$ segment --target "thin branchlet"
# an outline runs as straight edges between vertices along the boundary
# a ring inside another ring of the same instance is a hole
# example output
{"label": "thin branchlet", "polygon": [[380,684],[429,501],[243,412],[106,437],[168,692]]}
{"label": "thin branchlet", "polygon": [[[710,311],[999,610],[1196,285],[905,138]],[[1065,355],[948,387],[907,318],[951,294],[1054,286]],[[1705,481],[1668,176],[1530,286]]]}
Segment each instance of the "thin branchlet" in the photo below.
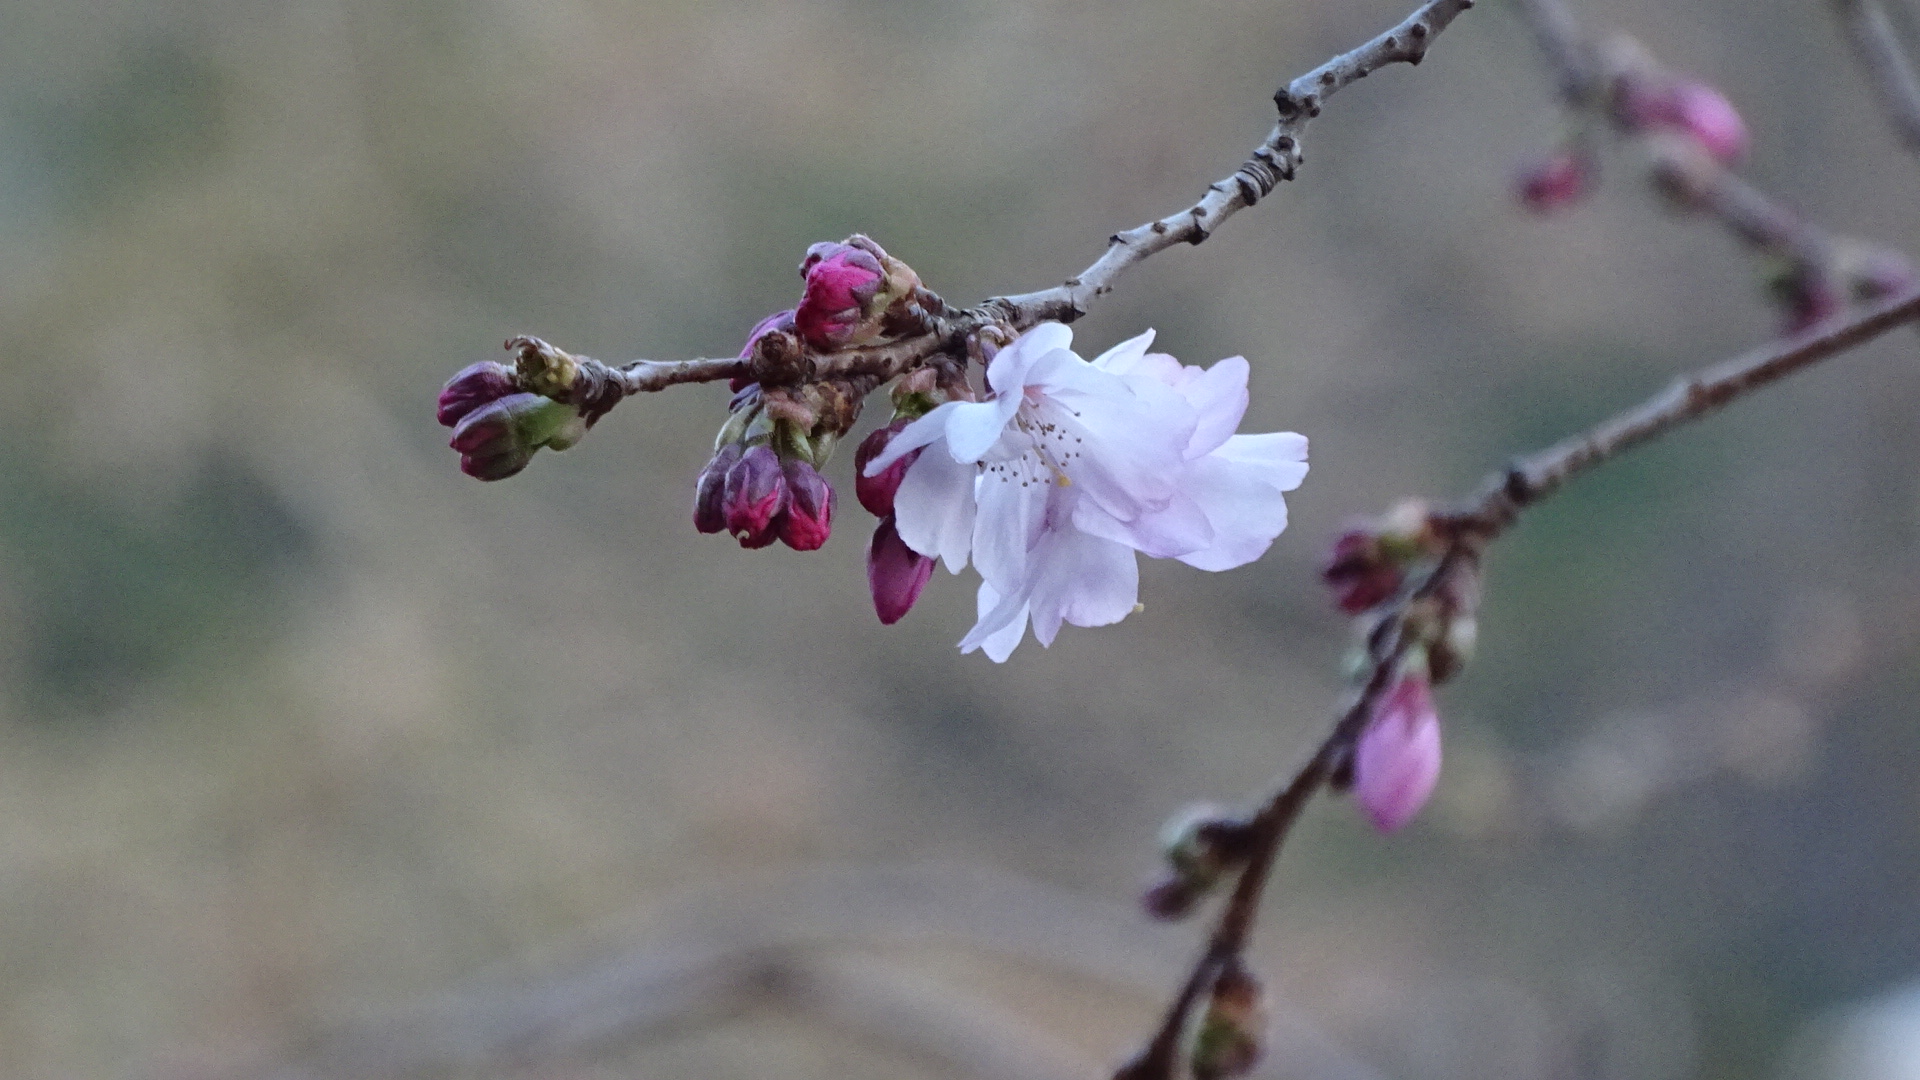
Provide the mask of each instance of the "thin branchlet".
{"label": "thin branchlet", "polygon": [[1920,154],[1920,80],[1907,50],[1880,0],[1834,0],[1834,9],[1888,119],[1901,143],[1910,151]]}

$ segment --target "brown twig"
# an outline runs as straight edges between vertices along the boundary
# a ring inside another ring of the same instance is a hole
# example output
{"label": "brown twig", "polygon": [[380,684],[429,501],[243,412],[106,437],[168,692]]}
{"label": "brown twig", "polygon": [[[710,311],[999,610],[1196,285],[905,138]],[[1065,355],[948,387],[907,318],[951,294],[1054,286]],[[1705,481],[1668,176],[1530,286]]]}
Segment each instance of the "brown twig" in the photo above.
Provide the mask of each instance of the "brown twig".
{"label": "brown twig", "polygon": [[1920,154],[1920,79],[1885,9],[1878,0],[1834,0],[1834,8],[1842,23],[1859,62],[1864,69],[1898,138],[1910,150]]}
{"label": "brown twig", "polygon": [[1489,477],[1479,494],[1458,507],[1434,516],[1448,541],[1444,552],[1422,581],[1386,609],[1370,637],[1365,678],[1340,708],[1335,724],[1306,763],[1266,799],[1248,824],[1249,854],[1207,942],[1146,1046],[1115,1074],[1116,1080],[1174,1080],[1183,1036],[1216,975],[1245,952],[1271,870],[1291,828],[1313,795],[1325,788],[1351,749],[1417,637],[1408,632],[1408,613],[1421,602],[1444,593],[1460,574],[1475,568],[1486,545],[1512,527],[1522,510],[1550,496],[1575,477],[1627,450],[1708,415],[1737,399],[1920,318],[1920,291],[1910,291],[1841,321],[1835,321],[1713,366],[1682,379],[1647,400]]}
{"label": "brown twig", "polygon": [[[534,338],[515,338],[507,344],[519,354],[522,380],[527,389],[576,405],[584,396],[595,401],[595,420],[626,395],[656,391],[682,383],[753,377],[762,381],[824,381],[862,375],[890,381],[944,355],[965,362],[967,337],[995,324],[1020,331],[1050,320],[1070,322],[1086,313],[1088,302],[1111,291],[1118,278],[1135,264],[1178,244],[1204,242],[1221,222],[1270,193],[1281,180],[1290,180],[1304,160],[1301,143],[1304,130],[1334,92],[1395,62],[1418,65],[1436,37],[1476,0],[1427,0],[1400,23],[1356,49],[1333,58],[1282,87],[1274,97],[1281,116],[1265,139],[1232,175],[1211,185],[1198,201],[1176,213],[1112,236],[1104,254],[1076,277],[1048,290],[992,298],[973,308],[924,318],[925,331],[879,346],[808,355],[775,373],[751,360],[634,361],[617,368],[573,356],[573,367],[539,354],[539,349],[564,357],[568,354]],[[947,311],[944,300],[925,292],[931,310]],[[581,371],[593,382],[583,389],[574,385]],[[524,341],[539,346],[530,361]]]}

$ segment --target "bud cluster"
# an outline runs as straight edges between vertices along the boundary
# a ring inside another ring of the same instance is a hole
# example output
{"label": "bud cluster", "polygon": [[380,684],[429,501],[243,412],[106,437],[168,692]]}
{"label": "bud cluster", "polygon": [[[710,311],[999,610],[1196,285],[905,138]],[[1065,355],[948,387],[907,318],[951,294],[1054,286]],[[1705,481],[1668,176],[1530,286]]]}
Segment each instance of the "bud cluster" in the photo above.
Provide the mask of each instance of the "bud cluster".
{"label": "bud cluster", "polygon": [[573,407],[521,389],[512,367],[495,362],[479,362],[459,371],[445,384],[438,399],[437,418],[440,424],[453,429],[450,446],[461,454],[461,471],[481,480],[500,480],[522,471],[539,449],[566,450],[579,442],[591,423]]}
{"label": "bud cluster", "polygon": [[731,416],[716,438],[715,453],[697,480],[693,522],[702,533],[730,532],[744,548],[762,548],[777,540],[800,552],[819,549],[829,537],[838,496],[817,469],[830,457],[837,436],[829,432],[806,432],[791,420],[770,416],[759,387],[750,385],[737,393],[731,406]]}
{"label": "bud cluster", "polygon": [[[1379,521],[1348,530],[1338,538],[1323,574],[1338,608],[1357,617],[1358,642],[1351,661],[1354,672],[1369,679],[1388,619],[1398,621],[1395,636],[1406,648],[1396,651],[1386,689],[1373,701],[1367,722],[1331,781],[1337,789],[1351,788],[1364,813],[1381,831],[1394,831],[1412,819],[1431,795],[1438,781],[1441,759],[1439,720],[1430,689],[1456,676],[1472,658],[1476,641],[1480,585],[1477,563],[1469,557],[1442,564],[1450,543],[1448,526],[1422,502],[1408,500]],[[1407,598],[1411,582],[1424,582],[1435,572],[1446,576]]]}

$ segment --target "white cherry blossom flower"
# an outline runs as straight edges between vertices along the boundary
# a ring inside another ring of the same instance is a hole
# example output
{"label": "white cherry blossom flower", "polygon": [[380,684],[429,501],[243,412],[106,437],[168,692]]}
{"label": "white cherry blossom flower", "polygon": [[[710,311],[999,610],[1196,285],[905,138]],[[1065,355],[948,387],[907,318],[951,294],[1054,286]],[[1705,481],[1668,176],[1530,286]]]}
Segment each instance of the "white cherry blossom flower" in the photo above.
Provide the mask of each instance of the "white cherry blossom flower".
{"label": "white cherry blossom flower", "polygon": [[1147,351],[1151,331],[1088,363],[1070,350],[1071,333],[1064,325],[1046,322],[1002,349],[988,367],[989,401],[945,403],[901,431],[866,468],[871,476],[915,449],[926,448],[903,478],[894,501],[898,535],[912,550],[942,559],[955,574],[971,559],[982,578],[976,624],[960,644],[964,652],[983,648],[996,662],[1006,659],[1031,623],[1036,639],[1048,646],[1063,622],[1090,627],[1118,622],[1137,606],[1138,575],[1134,552],[1180,559],[1202,569],[1226,569],[1256,559],[1286,525],[1283,492],[1297,487],[1305,473],[1305,439],[1293,434],[1233,435],[1247,404],[1245,360],[1235,357],[1205,371]]}

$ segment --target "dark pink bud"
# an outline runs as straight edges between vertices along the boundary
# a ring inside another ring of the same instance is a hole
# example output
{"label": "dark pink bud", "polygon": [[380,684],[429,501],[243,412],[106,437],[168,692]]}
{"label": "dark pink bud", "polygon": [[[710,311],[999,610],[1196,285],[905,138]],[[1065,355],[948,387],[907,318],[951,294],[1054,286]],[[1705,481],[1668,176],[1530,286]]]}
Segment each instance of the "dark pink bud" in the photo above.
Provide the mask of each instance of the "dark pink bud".
{"label": "dark pink bud", "polygon": [[786,510],[779,524],[779,538],[791,548],[801,551],[812,551],[822,547],[831,534],[832,520],[836,504],[836,492],[810,463],[796,458],[784,461],[784,473],[789,494]]}
{"label": "dark pink bud", "polygon": [[452,427],[476,408],[517,392],[513,368],[494,361],[483,361],[471,365],[455,374],[443,387],[438,399],[437,418],[442,426]]}
{"label": "dark pink bud", "polygon": [[700,533],[718,533],[726,527],[725,498],[726,477],[730,469],[743,455],[743,449],[739,443],[729,443],[719,449],[703,469],[697,480],[693,522]]}
{"label": "dark pink bud", "polygon": [[793,313],[795,331],[808,345],[818,349],[833,349],[853,342],[863,322],[878,312],[870,310],[885,285],[886,273],[878,258],[866,250],[843,243],[813,244],[800,268],[806,283],[802,300]]}
{"label": "dark pink bud", "polygon": [[1547,158],[1530,164],[1516,178],[1516,196],[1526,209],[1537,214],[1548,214],[1567,208],[1582,200],[1591,190],[1593,167],[1589,156],[1574,149],[1564,149]]}
{"label": "dark pink bud", "polygon": [[770,446],[760,445],[747,450],[727,471],[723,495],[725,527],[739,540],[742,547],[755,548],[767,546],[778,538],[780,517],[788,502],[788,489],[779,459]]}
{"label": "dark pink bud", "polygon": [[1142,893],[1141,904],[1147,915],[1155,920],[1169,922],[1180,920],[1191,914],[1202,897],[1203,891],[1178,875],[1170,875],[1157,881]]}
{"label": "dark pink bud", "polygon": [[1333,593],[1336,606],[1348,614],[1361,614],[1398,593],[1403,579],[1402,564],[1384,551],[1378,535],[1367,529],[1351,529],[1339,535],[1322,573],[1323,580]]}
{"label": "dark pink bud", "polygon": [[936,560],[911,550],[899,536],[893,519],[891,515],[882,519],[873,536],[867,559],[867,571],[870,588],[879,620],[886,625],[894,625],[910,610],[930,578]]}
{"label": "dark pink bud", "polygon": [[1356,743],[1353,764],[1353,794],[1372,824],[1382,832],[1394,832],[1413,818],[1435,790],[1441,767],[1441,738],[1438,719],[1427,676],[1421,672],[1403,672],[1375,705],[1373,715]]}
{"label": "dark pink bud", "polygon": [[862,506],[877,517],[887,517],[892,514],[895,495],[907,472],[922,451],[913,450],[874,476],[866,476],[866,466],[882,453],[895,436],[913,421],[902,417],[871,433],[857,448],[855,458],[856,494]]}

